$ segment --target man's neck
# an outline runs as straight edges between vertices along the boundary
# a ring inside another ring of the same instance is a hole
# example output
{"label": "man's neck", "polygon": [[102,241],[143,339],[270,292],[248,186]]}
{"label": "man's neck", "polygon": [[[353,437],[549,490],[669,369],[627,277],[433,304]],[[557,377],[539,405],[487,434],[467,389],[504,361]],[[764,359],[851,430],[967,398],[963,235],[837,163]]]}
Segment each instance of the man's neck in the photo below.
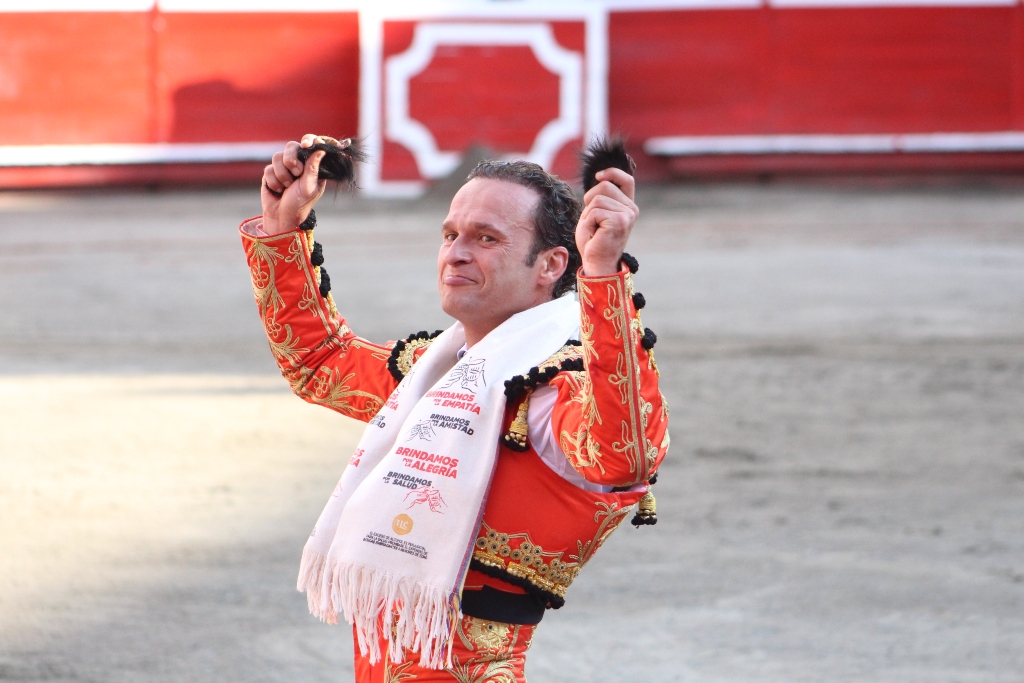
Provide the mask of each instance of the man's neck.
{"label": "man's neck", "polygon": [[492,331],[503,323],[509,318],[521,312],[552,301],[553,297],[549,293],[541,296],[529,305],[519,310],[512,312],[503,318],[499,319],[495,319],[481,320],[469,322],[461,320],[464,330],[467,348],[470,348],[485,337]]}
{"label": "man's neck", "polygon": [[478,342],[484,338],[491,330],[495,329],[498,325],[491,326],[486,329],[472,328],[464,324],[466,343],[466,348],[468,349],[473,347]]}

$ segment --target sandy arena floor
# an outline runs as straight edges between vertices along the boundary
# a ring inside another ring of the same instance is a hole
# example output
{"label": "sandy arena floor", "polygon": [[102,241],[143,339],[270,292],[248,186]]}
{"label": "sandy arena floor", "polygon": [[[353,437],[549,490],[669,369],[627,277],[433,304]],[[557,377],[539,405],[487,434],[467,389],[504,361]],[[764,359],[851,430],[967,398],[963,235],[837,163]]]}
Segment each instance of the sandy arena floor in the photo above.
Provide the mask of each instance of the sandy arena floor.
{"label": "sandy arena floor", "polygon": [[[673,447],[657,488],[660,523],[654,528],[619,530],[573,586],[565,609],[548,614],[535,640],[528,671],[532,683],[709,682],[1019,683],[1024,677],[1024,190],[1012,187],[863,188],[769,185],[651,188],[638,199],[643,213],[630,249],[642,262],[636,283],[649,302],[643,320],[659,334],[657,352],[673,420]],[[0,195],[0,681],[100,683],[351,681],[351,637],[310,617],[293,585],[301,546],[360,433],[361,425],[297,400],[277,375],[259,328],[235,225],[260,210],[255,192]],[[343,195],[317,209],[338,304],[358,333],[379,341],[447,324],[436,303],[434,260],[443,205],[356,201]]]}

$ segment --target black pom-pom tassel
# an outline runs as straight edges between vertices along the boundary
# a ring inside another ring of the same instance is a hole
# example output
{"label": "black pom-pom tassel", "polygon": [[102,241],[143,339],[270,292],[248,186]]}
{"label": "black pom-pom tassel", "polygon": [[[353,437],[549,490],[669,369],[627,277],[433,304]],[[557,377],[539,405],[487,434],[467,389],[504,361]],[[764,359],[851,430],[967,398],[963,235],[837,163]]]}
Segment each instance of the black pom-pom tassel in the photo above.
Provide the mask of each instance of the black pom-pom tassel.
{"label": "black pom-pom tassel", "polygon": [[649,351],[654,348],[657,341],[657,335],[649,328],[645,328],[643,337],[641,339],[641,344],[644,349]]}
{"label": "black pom-pom tassel", "polygon": [[639,514],[635,514],[631,521],[631,523],[634,527],[638,527],[644,525],[657,525],[657,516],[645,517]]}
{"label": "black pom-pom tassel", "polygon": [[299,229],[306,231],[311,230],[315,228],[317,224],[317,220],[315,212],[316,211],[311,209],[306,219],[299,224]]}
{"label": "black pom-pom tassel", "polygon": [[561,369],[564,371],[584,371],[584,364],[582,358],[577,358],[575,359],[566,359],[561,362]]}
{"label": "black pom-pom tassel", "polygon": [[632,299],[634,306],[635,310],[640,310],[644,308],[646,304],[645,298],[641,293],[637,292],[633,294]]}
{"label": "black pom-pom tassel", "polygon": [[513,434],[507,433],[502,436],[502,442],[504,446],[515,452],[525,452],[529,450],[529,444],[525,441],[519,441]]}
{"label": "black pom-pom tassel", "polygon": [[311,265],[316,266],[323,266],[324,260],[322,244],[318,242],[314,242],[313,250],[312,250],[310,258]]}
{"label": "black pom-pom tassel", "polygon": [[626,266],[631,274],[637,274],[639,267],[638,259],[625,252],[624,251],[620,258],[620,262]]}
{"label": "black pom-pom tassel", "polygon": [[330,278],[325,268],[320,268],[320,276],[321,280],[319,286],[319,291],[322,297],[327,297],[327,296],[331,289],[331,285]]}

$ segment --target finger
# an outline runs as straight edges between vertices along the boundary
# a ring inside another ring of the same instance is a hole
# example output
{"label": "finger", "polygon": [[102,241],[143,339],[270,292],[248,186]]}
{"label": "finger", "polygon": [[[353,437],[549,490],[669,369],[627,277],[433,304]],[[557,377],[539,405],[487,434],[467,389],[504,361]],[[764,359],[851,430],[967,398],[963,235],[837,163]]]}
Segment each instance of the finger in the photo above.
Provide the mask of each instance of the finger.
{"label": "finger", "polygon": [[298,158],[298,153],[301,148],[300,144],[293,141],[286,144],[283,154],[283,162],[285,167],[290,171],[292,175],[297,177],[303,173],[303,164]]}
{"label": "finger", "polygon": [[635,199],[635,179],[631,175],[620,169],[614,168],[610,168],[599,172],[595,175],[598,181],[609,181],[615,185],[631,200]]}
{"label": "finger", "polygon": [[286,188],[292,184],[295,178],[293,174],[286,167],[284,163],[283,152],[277,152],[272,158],[272,165],[274,173],[280,183]]}
{"label": "finger", "polygon": [[263,190],[270,195],[279,200],[283,197],[283,192],[278,192],[271,190],[264,181],[262,189]]}
{"label": "finger", "polygon": [[284,189],[283,186],[277,178],[272,165],[269,165],[265,167],[263,178],[264,186],[275,196],[279,198]]}
{"label": "finger", "polygon": [[594,197],[602,195],[610,197],[624,204],[632,203],[631,198],[624,193],[619,187],[610,181],[605,180],[592,187],[584,196],[584,204],[589,203]]}
{"label": "finger", "polygon": [[316,178],[318,174],[320,164],[327,153],[321,150],[313,153],[307,161],[306,166],[303,174],[308,177]]}
{"label": "finger", "polygon": [[301,139],[300,143],[301,147],[310,147],[316,144],[317,138],[316,134],[305,134]]}
{"label": "finger", "polygon": [[629,224],[635,223],[639,215],[639,208],[631,201],[623,195],[624,203],[606,195],[597,195],[585,206],[584,213],[590,208],[601,208],[613,211],[622,212],[627,218]]}
{"label": "finger", "polygon": [[581,214],[581,220],[588,224],[592,223],[597,227],[604,227],[601,220],[595,220],[594,217],[600,211],[607,221],[608,216],[615,217],[624,225],[629,224],[633,219],[633,215],[628,206],[622,204],[610,198],[600,195],[588,204]]}
{"label": "finger", "polygon": [[630,212],[632,203],[624,197],[625,202],[620,201],[606,195],[596,195],[586,206],[584,211],[594,208],[601,208],[613,211],[619,211]]}
{"label": "finger", "polygon": [[574,237],[578,252],[581,254],[585,253],[586,244],[593,238],[594,231],[594,227],[589,224],[585,223],[581,220],[577,226]]}
{"label": "finger", "polygon": [[581,218],[585,216],[588,221],[592,220],[592,216],[595,212],[600,211],[604,213],[601,215],[615,217],[616,222],[627,228],[631,227],[638,217],[639,211],[637,207],[632,203],[624,204],[603,195],[599,195],[586,206],[581,214]]}
{"label": "finger", "polygon": [[592,226],[595,232],[599,229],[611,233],[626,233],[629,221],[629,217],[622,212],[597,207],[590,211],[587,217],[587,225]]}
{"label": "finger", "polygon": [[307,161],[302,175],[299,181],[301,185],[302,194],[311,198],[317,198],[326,186],[326,181],[319,180],[318,175],[320,164],[325,155],[325,151],[315,151]]}

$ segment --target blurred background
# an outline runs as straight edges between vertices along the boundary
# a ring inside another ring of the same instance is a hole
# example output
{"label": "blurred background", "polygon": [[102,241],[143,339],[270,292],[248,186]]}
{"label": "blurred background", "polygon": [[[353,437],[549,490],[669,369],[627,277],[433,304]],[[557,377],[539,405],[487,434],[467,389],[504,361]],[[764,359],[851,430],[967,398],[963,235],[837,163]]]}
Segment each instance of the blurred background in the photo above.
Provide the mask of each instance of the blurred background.
{"label": "blurred background", "polygon": [[362,137],[372,160],[359,170],[359,192],[328,192],[316,210],[337,306],[357,333],[378,342],[448,325],[434,287],[438,227],[467,168],[482,156],[525,157],[575,181],[575,152],[591,135],[622,133],[638,165],[640,218],[631,243],[672,417],[672,448],[657,485],[659,525],[617,531],[538,631],[527,670],[532,682],[707,681],[1019,682],[1024,676],[1024,5],[1006,0],[601,1],[467,0],[373,3],[332,0],[35,0],[30,4],[0,0],[0,681],[351,681],[351,636],[311,618],[294,586],[301,547],[361,433],[362,425],[292,397],[274,365],[260,327],[236,226],[260,211],[258,181],[269,155],[305,132]]}

